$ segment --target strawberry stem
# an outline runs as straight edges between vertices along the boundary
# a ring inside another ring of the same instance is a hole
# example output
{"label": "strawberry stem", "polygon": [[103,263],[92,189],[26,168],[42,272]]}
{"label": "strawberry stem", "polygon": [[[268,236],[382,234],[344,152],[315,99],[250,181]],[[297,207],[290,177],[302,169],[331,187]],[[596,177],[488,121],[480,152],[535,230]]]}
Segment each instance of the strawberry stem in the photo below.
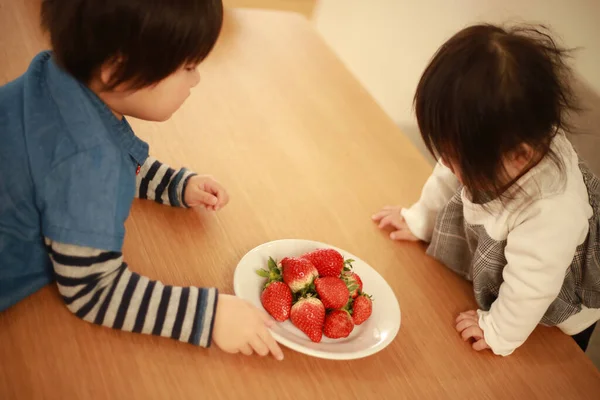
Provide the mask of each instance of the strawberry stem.
{"label": "strawberry stem", "polygon": [[283,277],[282,276],[281,271],[277,265],[276,261],[272,258],[270,256],[267,264],[268,270],[264,269],[259,269],[255,272],[260,276],[268,279],[267,283],[266,283],[265,287],[272,282],[283,281]]}
{"label": "strawberry stem", "polygon": [[354,300],[351,296],[348,301],[344,307],[342,309],[346,311],[351,315],[353,311],[353,306]]}
{"label": "strawberry stem", "polygon": [[348,259],[344,261],[344,266],[343,270],[347,272],[352,270],[352,263],[356,261],[352,259]]}

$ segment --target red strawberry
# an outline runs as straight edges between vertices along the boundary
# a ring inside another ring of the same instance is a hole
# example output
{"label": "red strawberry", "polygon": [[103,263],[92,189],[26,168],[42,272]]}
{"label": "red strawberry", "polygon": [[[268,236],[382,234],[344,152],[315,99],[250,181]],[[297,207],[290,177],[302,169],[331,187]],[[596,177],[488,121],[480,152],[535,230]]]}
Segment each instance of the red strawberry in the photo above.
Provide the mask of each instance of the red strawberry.
{"label": "red strawberry", "polygon": [[328,313],[325,319],[323,332],[325,336],[333,339],[344,338],[348,337],[352,331],[354,327],[354,323],[349,313],[345,310],[335,310],[329,313]]}
{"label": "red strawberry", "polygon": [[314,280],[315,288],[326,309],[339,309],[343,307],[348,303],[349,297],[349,291],[344,281],[336,277],[320,277]]}
{"label": "red strawberry", "polygon": [[291,290],[284,282],[277,282],[268,283],[263,291],[261,295],[261,302],[266,311],[276,320],[281,322],[285,321],[289,318],[293,301]]}
{"label": "red strawberry", "polygon": [[352,307],[352,318],[355,324],[359,325],[366,321],[371,315],[372,311],[372,300],[370,296],[363,293],[354,300]]}
{"label": "red strawberry", "polygon": [[356,273],[347,271],[345,271],[342,277],[345,281],[350,291],[350,297],[355,298],[362,292],[363,284],[361,279]]}
{"label": "red strawberry", "polygon": [[285,258],[281,260],[283,272],[283,280],[291,289],[295,293],[306,289],[318,275],[318,271],[310,261],[300,258]]}
{"label": "red strawberry", "polygon": [[344,267],[344,258],[338,251],[331,249],[319,249],[306,254],[302,257],[310,260],[317,269],[320,277],[325,277],[330,276],[335,277],[339,277]]}
{"label": "red strawberry", "polygon": [[311,341],[318,343],[322,340],[323,327],[325,316],[325,309],[322,303],[319,299],[312,297],[307,297],[299,299],[292,307],[290,317],[292,323],[309,337]]}

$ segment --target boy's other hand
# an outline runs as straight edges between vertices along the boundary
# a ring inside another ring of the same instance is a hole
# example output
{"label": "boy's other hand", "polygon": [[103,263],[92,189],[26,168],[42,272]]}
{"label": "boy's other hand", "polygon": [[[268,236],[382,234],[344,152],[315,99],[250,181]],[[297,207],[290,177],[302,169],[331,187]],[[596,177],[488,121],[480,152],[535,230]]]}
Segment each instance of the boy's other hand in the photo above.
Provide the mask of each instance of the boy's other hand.
{"label": "boy's other hand", "polygon": [[217,211],[226,206],[229,201],[229,195],[222,185],[210,176],[203,176],[195,175],[189,179],[185,190],[184,197],[185,203],[190,207],[196,207],[201,206],[213,211]]}
{"label": "boy's other hand", "polygon": [[401,214],[402,207],[398,206],[386,206],[380,211],[372,216],[372,220],[379,223],[379,228],[384,229],[390,227],[396,229],[390,233],[390,237],[392,240],[411,241],[418,241],[419,239],[413,235],[405,220]]}
{"label": "boy's other hand", "polygon": [[265,313],[248,302],[232,295],[220,294],[217,307],[213,332],[213,341],[220,349],[228,353],[241,353],[245,355],[256,353],[263,357],[271,353],[277,360],[283,360],[283,353],[267,328],[273,325],[274,321]]}

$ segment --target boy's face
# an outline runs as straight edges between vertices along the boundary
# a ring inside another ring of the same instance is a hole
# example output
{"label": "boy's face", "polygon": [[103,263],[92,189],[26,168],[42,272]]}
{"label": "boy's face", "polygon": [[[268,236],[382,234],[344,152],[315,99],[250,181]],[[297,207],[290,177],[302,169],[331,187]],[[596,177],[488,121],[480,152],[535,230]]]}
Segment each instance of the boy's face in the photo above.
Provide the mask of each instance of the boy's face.
{"label": "boy's face", "polygon": [[[133,91],[120,89],[119,87],[112,91],[103,91],[95,90],[94,84],[89,85],[117,116],[125,115],[144,120],[153,121],[166,121],[178,110],[190,94],[190,90],[200,82],[200,75],[195,66],[184,66],[158,83],[154,85]],[[107,81],[109,79],[101,79]]]}

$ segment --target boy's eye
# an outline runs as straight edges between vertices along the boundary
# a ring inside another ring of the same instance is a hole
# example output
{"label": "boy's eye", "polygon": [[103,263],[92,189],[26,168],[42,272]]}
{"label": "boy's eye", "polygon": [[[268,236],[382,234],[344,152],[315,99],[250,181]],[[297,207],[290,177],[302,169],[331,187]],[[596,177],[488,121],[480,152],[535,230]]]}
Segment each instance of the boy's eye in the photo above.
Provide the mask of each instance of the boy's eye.
{"label": "boy's eye", "polygon": [[186,69],[185,70],[189,72],[192,72],[196,70],[196,66],[188,66],[184,68]]}

